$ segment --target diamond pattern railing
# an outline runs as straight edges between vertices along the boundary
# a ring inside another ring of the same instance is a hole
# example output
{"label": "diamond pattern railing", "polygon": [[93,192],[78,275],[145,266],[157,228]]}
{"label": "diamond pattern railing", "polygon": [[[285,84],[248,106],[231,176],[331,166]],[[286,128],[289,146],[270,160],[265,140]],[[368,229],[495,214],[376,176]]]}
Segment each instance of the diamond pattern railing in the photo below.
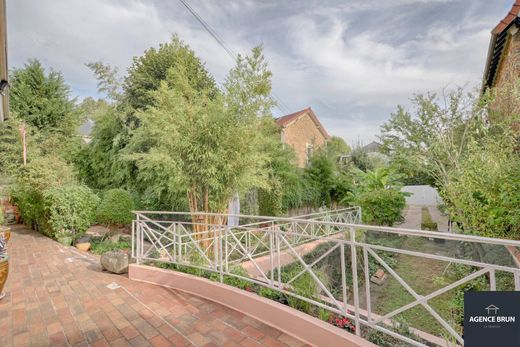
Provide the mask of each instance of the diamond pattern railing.
{"label": "diamond pattern railing", "polygon": [[[158,212],[136,212],[132,230],[132,255],[138,262],[157,261],[203,269],[218,274],[221,282],[228,277],[238,278],[270,289],[285,295],[291,300],[298,300],[328,312],[350,318],[354,323],[354,332],[359,335],[367,329],[377,330],[414,346],[425,346],[445,338],[415,329],[418,339],[402,335],[392,329],[393,319],[405,312],[418,307],[423,308],[440,327],[458,344],[464,345],[462,334],[454,324],[439,313],[432,301],[442,295],[478,278],[485,277],[491,291],[497,289],[496,273],[511,274],[511,285],[514,290],[520,290],[520,269],[511,261],[497,261],[498,257],[483,260],[459,255],[455,252],[443,254],[382,244],[380,239],[390,236],[394,238],[404,237],[415,238],[422,240],[439,239],[446,243],[446,248],[464,245],[485,245],[498,254],[508,247],[520,247],[520,241],[493,239],[467,235],[361,225],[361,209],[355,208],[288,218],[277,218],[250,216],[238,216],[245,222],[237,226],[198,223],[190,220],[190,213]],[[471,267],[472,272],[427,294],[420,294],[401,273],[397,272],[382,255],[391,253],[411,257],[425,258],[432,261]],[[370,264],[377,264],[411,296],[411,301],[388,312],[375,312],[372,308],[372,296]],[[322,269],[333,265],[336,276],[333,284],[323,278]],[[235,270],[247,262],[252,266],[256,276]],[[309,253],[308,248],[317,244],[321,247]],[[377,232],[380,238],[367,237]]]}

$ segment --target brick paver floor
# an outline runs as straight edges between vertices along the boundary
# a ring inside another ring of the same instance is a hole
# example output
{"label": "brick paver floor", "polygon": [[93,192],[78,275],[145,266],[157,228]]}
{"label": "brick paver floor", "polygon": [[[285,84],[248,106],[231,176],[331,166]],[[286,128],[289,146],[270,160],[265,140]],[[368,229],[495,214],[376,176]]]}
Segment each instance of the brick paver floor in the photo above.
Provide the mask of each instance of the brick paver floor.
{"label": "brick paver floor", "polygon": [[23,226],[14,226],[8,249],[10,260],[10,273],[5,289],[6,297],[0,301],[0,346],[189,346],[302,346],[301,342],[279,331],[256,320],[220,305],[191,295],[157,286],[131,281],[125,276],[111,274],[101,271],[97,258],[80,252],[73,248],[63,246]]}

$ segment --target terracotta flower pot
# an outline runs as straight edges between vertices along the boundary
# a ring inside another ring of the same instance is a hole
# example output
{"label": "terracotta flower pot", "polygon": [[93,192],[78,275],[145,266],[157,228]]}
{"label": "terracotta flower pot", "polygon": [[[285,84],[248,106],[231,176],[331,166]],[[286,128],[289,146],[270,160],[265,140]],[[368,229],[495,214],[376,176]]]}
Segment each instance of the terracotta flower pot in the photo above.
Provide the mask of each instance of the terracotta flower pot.
{"label": "terracotta flower pot", "polygon": [[2,294],[5,283],[6,282],[8,277],[9,267],[8,257],[7,255],[3,255],[1,256],[0,257],[0,294],[1,292]]}

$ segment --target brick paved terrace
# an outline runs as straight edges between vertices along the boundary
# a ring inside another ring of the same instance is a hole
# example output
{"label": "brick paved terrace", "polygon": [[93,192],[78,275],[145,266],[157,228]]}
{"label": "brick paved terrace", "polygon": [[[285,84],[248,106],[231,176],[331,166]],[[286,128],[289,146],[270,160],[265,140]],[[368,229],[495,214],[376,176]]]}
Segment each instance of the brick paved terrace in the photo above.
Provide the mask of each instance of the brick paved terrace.
{"label": "brick paved terrace", "polygon": [[14,226],[8,249],[10,260],[10,274],[4,290],[6,297],[0,301],[0,346],[217,346],[302,346],[301,342],[281,332],[254,319],[215,303],[184,293],[152,285],[130,281],[127,277],[102,272],[97,258],[80,252],[73,248],[64,246],[23,226]]}

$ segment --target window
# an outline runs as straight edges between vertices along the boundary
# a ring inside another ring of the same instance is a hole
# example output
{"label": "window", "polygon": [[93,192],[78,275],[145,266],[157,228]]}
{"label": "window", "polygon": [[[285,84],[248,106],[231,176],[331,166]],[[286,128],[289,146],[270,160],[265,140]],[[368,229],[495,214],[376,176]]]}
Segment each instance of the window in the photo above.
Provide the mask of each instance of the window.
{"label": "window", "polygon": [[312,144],[307,143],[306,146],[306,163],[308,163],[313,155],[314,145]]}

